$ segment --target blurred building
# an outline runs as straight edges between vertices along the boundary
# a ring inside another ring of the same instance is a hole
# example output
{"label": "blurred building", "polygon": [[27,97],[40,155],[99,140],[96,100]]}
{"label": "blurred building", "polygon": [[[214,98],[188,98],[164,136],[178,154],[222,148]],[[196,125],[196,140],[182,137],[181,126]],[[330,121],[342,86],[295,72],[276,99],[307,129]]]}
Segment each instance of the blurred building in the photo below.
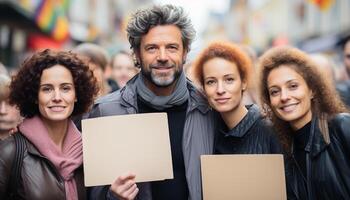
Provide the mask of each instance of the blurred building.
{"label": "blurred building", "polygon": [[44,48],[70,49],[81,42],[90,42],[97,43],[104,47],[112,54],[122,49],[128,49],[129,45],[126,36],[125,27],[131,13],[140,8],[153,4],[162,4],[169,3],[182,6],[191,18],[197,31],[197,36],[189,56],[189,63],[208,41],[219,39],[228,40],[249,45],[261,52],[272,45],[291,44],[309,52],[334,52],[344,38],[350,34],[350,0],[344,0],[214,0],[127,0],[4,0],[0,0],[0,61],[6,65],[15,67],[32,51]]}

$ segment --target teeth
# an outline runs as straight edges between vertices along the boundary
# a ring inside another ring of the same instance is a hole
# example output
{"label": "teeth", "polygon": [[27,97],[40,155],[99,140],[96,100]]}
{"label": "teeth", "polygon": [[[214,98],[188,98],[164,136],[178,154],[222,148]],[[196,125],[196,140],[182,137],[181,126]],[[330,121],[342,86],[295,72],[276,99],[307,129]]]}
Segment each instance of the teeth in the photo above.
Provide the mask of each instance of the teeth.
{"label": "teeth", "polygon": [[49,108],[53,111],[57,112],[65,110],[64,109],[64,107],[60,107],[57,106]]}
{"label": "teeth", "polygon": [[219,100],[215,100],[220,103],[224,103],[228,101],[228,99],[217,99]]}
{"label": "teeth", "polygon": [[292,105],[284,106],[282,109],[283,111],[288,112],[293,111],[296,105],[294,104]]}

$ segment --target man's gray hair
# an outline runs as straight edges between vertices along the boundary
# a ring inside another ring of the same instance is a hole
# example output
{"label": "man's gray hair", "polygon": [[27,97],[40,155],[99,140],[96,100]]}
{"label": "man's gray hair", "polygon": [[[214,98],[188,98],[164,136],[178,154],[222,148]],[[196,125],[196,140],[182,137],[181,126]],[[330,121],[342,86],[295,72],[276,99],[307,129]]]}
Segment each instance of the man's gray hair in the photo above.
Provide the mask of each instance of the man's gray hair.
{"label": "man's gray hair", "polygon": [[140,49],[141,38],[152,28],[159,25],[173,25],[177,26],[180,30],[182,35],[182,42],[185,50],[188,51],[190,50],[190,46],[194,38],[196,33],[190,19],[184,11],[182,7],[178,7],[173,5],[164,5],[160,6],[154,6],[148,9],[140,10],[133,14],[127,26],[127,36],[134,53]]}

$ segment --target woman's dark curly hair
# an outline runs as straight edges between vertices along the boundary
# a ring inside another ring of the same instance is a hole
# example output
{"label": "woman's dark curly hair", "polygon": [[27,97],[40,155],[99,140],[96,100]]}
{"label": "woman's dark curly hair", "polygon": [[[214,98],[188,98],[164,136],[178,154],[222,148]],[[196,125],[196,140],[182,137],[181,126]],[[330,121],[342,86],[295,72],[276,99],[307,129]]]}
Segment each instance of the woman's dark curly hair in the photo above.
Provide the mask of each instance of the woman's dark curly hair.
{"label": "woman's dark curly hair", "polygon": [[281,65],[289,67],[301,75],[312,92],[314,96],[311,100],[311,107],[312,115],[318,118],[320,129],[326,142],[329,142],[329,137],[327,121],[335,115],[342,112],[347,112],[346,107],[340,99],[334,87],[318,70],[315,64],[307,54],[300,50],[292,47],[285,46],[283,47],[276,47],[267,51],[260,57],[259,64],[259,84],[260,99],[262,106],[262,108],[265,113],[270,118],[278,132],[280,140],[286,151],[290,153],[291,147],[293,130],[291,128],[288,122],[278,118],[272,109],[270,99],[267,80],[271,71],[281,66]]}
{"label": "woman's dark curly hair", "polygon": [[88,110],[93,103],[98,92],[98,88],[95,77],[93,76],[93,72],[89,69],[88,64],[79,58],[77,54],[71,52],[59,51],[55,51],[47,49],[33,55],[24,61],[16,76],[13,77],[10,87],[10,103],[17,105],[23,117],[27,117],[29,118],[39,114],[38,97],[41,75],[44,70],[57,65],[61,65],[67,68],[71,72],[73,79],[77,101],[75,102],[74,109],[72,113],[72,116],[80,115],[88,111]]}

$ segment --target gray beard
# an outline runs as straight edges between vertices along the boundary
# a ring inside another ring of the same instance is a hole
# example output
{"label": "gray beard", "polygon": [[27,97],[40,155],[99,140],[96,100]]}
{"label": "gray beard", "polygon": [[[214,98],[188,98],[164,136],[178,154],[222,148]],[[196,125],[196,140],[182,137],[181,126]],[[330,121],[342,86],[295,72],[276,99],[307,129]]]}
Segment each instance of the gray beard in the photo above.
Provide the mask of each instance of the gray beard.
{"label": "gray beard", "polygon": [[167,80],[162,80],[162,77],[155,77],[152,73],[151,71],[147,71],[143,70],[142,63],[141,65],[141,73],[145,79],[146,79],[150,82],[158,87],[162,87],[164,88],[169,86],[173,84],[178,79],[181,74],[183,70],[182,67],[179,71],[175,71],[173,75]]}

